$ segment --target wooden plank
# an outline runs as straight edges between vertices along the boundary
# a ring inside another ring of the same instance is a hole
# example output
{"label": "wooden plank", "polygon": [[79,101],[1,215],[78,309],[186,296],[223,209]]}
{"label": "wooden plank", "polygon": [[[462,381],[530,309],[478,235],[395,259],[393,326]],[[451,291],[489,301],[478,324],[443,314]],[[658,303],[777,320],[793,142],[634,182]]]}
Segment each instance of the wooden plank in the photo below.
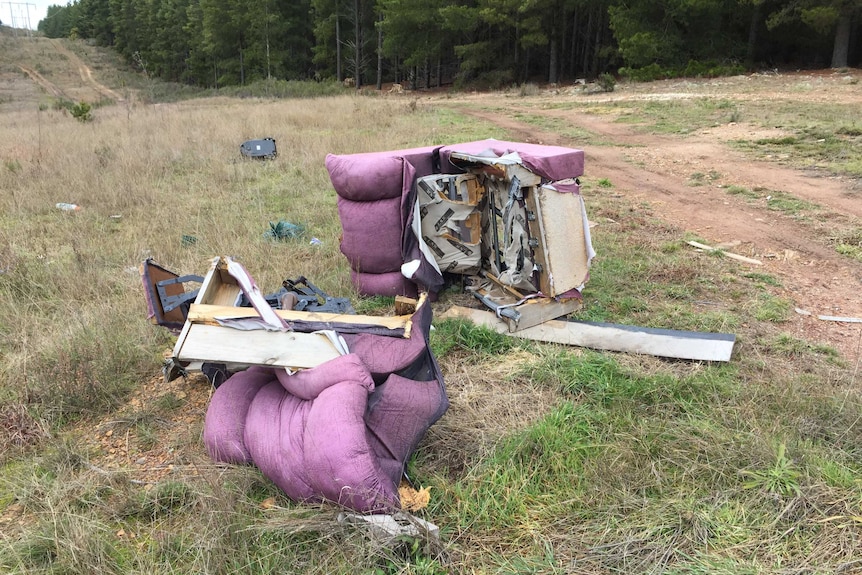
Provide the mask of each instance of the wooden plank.
{"label": "wooden plank", "polygon": [[482,276],[492,281],[497,286],[516,298],[515,302],[522,299],[526,296],[520,292],[513,287],[508,285],[504,283],[494,275],[488,271],[484,271],[486,272],[482,272]]}
{"label": "wooden plank", "polygon": [[211,268],[205,277],[194,303],[233,306],[237,305],[241,290],[235,279],[230,276],[225,267],[220,266],[221,257],[216,257],[212,262]]}
{"label": "wooden plank", "polygon": [[182,346],[175,350],[174,355],[178,360],[185,362],[201,361],[296,368],[312,368],[341,355],[324,335],[312,333],[284,332],[259,330],[247,331],[212,325],[187,323],[188,330]]}
{"label": "wooden plank", "polygon": [[[383,327],[389,329],[405,329],[410,320],[411,316],[407,315],[399,316],[371,316],[363,315],[297,311],[293,310],[273,310],[280,318],[290,321],[298,321],[336,323],[356,325],[371,325]],[[192,304],[187,318],[189,322],[219,325],[215,318],[234,319],[239,318],[258,317],[259,315],[254,308],[247,307],[221,306],[202,304]]]}
{"label": "wooden plank", "polygon": [[568,298],[564,300],[557,300],[549,298],[533,298],[513,308],[520,313],[520,319],[516,322],[510,318],[505,318],[510,332],[517,332],[569,314],[582,308],[582,302],[575,298]]}
{"label": "wooden plank", "polygon": [[[215,293],[219,288],[222,283],[220,278],[217,275],[217,265],[221,258],[217,257],[212,260],[210,269],[205,276],[194,303],[216,303],[211,301]],[[174,346],[172,356],[176,358],[180,349],[184,346],[187,337],[192,324],[187,318]],[[223,305],[236,305],[236,296],[231,302],[219,302]],[[237,296],[239,292],[239,286],[236,284]]]}
{"label": "wooden plank", "polygon": [[724,251],[695,241],[687,241],[688,244],[694,247],[712,252],[720,252],[726,257],[754,265],[763,265],[761,261],[733,253]]}
{"label": "wooden plank", "polygon": [[419,306],[423,304],[427,295],[422,293],[419,300],[401,295],[395,295],[394,308],[397,316],[411,316],[417,310]]}
{"label": "wooden plank", "polygon": [[730,361],[735,337],[731,334],[691,332],[601,323],[552,320],[514,333],[508,333],[508,327],[492,313],[481,310],[454,306],[442,314],[442,318],[452,317],[465,318],[501,333],[532,340],[591,348],[602,350],[644,354],[662,357],[706,361]]}
{"label": "wooden plank", "polygon": [[539,241],[539,245],[534,250],[535,259],[542,267],[542,271],[538,274],[540,291],[546,295],[552,297],[580,287],[586,282],[589,271],[588,247],[584,227],[582,197],[576,194],[560,192],[541,186],[529,190],[525,197],[526,206],[537,216],[534,221],[529,222],[530,235]]}

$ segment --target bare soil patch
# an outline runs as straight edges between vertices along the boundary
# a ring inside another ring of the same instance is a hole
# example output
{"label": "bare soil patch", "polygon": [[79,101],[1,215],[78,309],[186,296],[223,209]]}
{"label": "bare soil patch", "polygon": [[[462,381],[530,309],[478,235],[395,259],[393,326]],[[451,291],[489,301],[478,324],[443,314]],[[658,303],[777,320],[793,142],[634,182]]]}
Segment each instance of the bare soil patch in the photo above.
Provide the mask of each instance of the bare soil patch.
{"label": "bare soil patch", "polygon": [[[504,94],[474,94],[461,99],[446,100],[461,111],[504,128],[513,140],[583,148],[586,155],[585,178],[594,183],[605,178],[613,184],[612,192],[648,207],[651,214],[680,229],[680,238],[687,232],[696,234],[712,245],[734,245],[731,251],[763,261],[763,267],[740,264],[741,270],[769,274],[780,279],[779,294],[813,315],[793,314],[787,330],[798,337],[834,346],[849,360],[859,360],[862,324],[818,320],[817,315],[862,318],[862,263],[836,252],[829,240],[830,221],[856,225],[862,217],[862,182],[818,171],[796,169],[779,163],[780,158],[757,160],[729,146],[729,141],[781,136],[782,131],[744,123],[724,124],[684,135],[660,135],[646,133],[632,125],[615,122],[615,116],[586,112],[590,105],[610,100],[713,97],[748,99],[796,99],[809,102],[838,101],[862,105],[862,89],[852,80],[862,76],[858,70],[845,73],[760,75],[707,82],[663,82],[626,86],[613,93],[578,97],[585,106],[562,110],[546,106],[553,102],[572,102],[572,90],[553,89],[534,98],[542,104],[530,105],[528,113],[548,118],[560,124],[560,131],[535,126],[512,117],[515,110],[523,111],[525,98],[514,99]],[[804,225],[797,219],[727,192],[729,186],[773,190],[819,205],[825,216]],[[602,145],[584,145],[561,133],[573,125],[600,137]],[[692,185],[691,176],[696,173],[713,175],[705,185]]]}

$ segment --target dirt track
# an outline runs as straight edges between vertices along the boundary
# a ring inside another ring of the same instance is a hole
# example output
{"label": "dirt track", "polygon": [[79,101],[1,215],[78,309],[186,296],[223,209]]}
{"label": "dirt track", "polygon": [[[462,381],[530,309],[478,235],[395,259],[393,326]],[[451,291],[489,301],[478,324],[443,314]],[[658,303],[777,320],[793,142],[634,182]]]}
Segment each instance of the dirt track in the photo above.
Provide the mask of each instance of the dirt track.
{"label": "dirt track", "polygon": [[119,102],[123,101],[123,97],[117,92],[98,82],[93,75],[91,69],[79,57],[60,42],[52,38],[51,43],[58,53],[63,55],[68,58],[72,65],[77,67],[80,77],[83,82],[94,90],[102,97]]}
{"label": "dirt track", "polygon": [[[684,136],[647,134],[633,126],[614,122],[612,117],[591,114],[576,109],[562,110],[538,105],[529,107],[529,113],[554,119],[562,128],[576,126],[600,138],[602,145],[585,146],[556,132],[519,121],[500,109],[523,107],[501,96],[475,95],[464,100],[450,103],[462,112],[503,127],[515,140],[583,148],[586,155],[585,177],[593,182],[607,178],[614,186],[614,190],[637,203],[648,203],[653,213],[681,231],[695,233],[713,245],[731,244],[733,252],[763,261],[764,266],[739,265],[780,278],[783,294],[798,308],[812,313],[808,316],[794,313],[788,331],[806,339],[828,343],[841,350],[847,359],[859,359],[862,323],[822,321],[816,315],[862,318],[862,263],[837,253],[829,243],[825,231],[814,225],[802,225],[791,217],[726,192],[728,185],[779,191],[819,205],[830,220],[858,225],[862,217],[862,182],[819,172],[808,172],[748,157],[727,145],[730,140],[763,138],[763,128],[741,124],[721,125]],[[787,86],[777,83],[750,93],[733,93],[736,98],[793,98],[799,95],[782,91]],[[680,96],[669,83],[654,83],[650,97],[665,98],[702,97],[697,95]],[[862,89],[842,90],[835,98],[862,106]],[[707,185],[691,186],[690,175],[697,172],[720,175]],[[597,95],[591,98],[644,98],[645,94],[619,92],[612,95]],[[816,98],[825,97],[820,89],[810,95]],[[544,96],[552,102],[558,95]]]}
{"label": "dirt track", "polygon": [[38,37],[14,39],[6,37],[2,38],[5,49],[9,49],[11,61],[16,63],[14,69],[0,70],[0,102],[6,102],[6,108],[26,109],[34,99],[38,99],[40,91],[55,99],[77,102],[103,103],[107,100],[122,102],[124,98],[120,93],[106,86],[97,79],[92,70],[77,54],[68,47],[68,40],[61,40]]}

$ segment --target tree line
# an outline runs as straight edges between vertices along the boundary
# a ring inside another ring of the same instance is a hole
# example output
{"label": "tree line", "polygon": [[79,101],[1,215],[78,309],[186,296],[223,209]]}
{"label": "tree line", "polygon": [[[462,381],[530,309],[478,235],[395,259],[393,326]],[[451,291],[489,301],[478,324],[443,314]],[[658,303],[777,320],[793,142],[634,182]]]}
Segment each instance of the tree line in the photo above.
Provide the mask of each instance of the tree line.
{"label": "tree line", "polygon": [[716,75],[756,68],[809,67],[843,67],[858,65],[861,56],[860,27],[862,0],[75,0],[67,6],[52,5],[38,27],[46,36],[88,39],[114,49],[148,75],[171,81],[210,87],[243,84],[266,78],[293,80],[351,80],[357,87],[398,81],[412,89],[455,83],[492,88],[527,82],[562,82],[593,78],[609,73],[644,79],[682,75]]}

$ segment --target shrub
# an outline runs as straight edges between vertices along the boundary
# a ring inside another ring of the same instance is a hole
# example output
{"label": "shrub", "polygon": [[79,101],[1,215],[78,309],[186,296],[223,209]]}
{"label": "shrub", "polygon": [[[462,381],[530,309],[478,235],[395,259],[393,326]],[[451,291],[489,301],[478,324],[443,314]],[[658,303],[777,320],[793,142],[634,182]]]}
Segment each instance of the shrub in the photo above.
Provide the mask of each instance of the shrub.
{"label": "shrub", "polygon": [[72,105],[69,109],[70,114],[79,121],[83,123],[91,121],[93,118],[91,105],[82,101],[77,104]]}
{"label": "shrub", "polygon": [[616,80],[614,76],[608,73],[604,73],[597,78],[597,83],[603,92],[613,92],[615,88]]}
{"label": "shrub", "polygon": [[654,63],[640,68],[628,68],[624,67],[619,70],[620,75],[634,81],[645,82],[653,81],[666,78],[670,75],[668,71],[662,68],[658,64]]}

